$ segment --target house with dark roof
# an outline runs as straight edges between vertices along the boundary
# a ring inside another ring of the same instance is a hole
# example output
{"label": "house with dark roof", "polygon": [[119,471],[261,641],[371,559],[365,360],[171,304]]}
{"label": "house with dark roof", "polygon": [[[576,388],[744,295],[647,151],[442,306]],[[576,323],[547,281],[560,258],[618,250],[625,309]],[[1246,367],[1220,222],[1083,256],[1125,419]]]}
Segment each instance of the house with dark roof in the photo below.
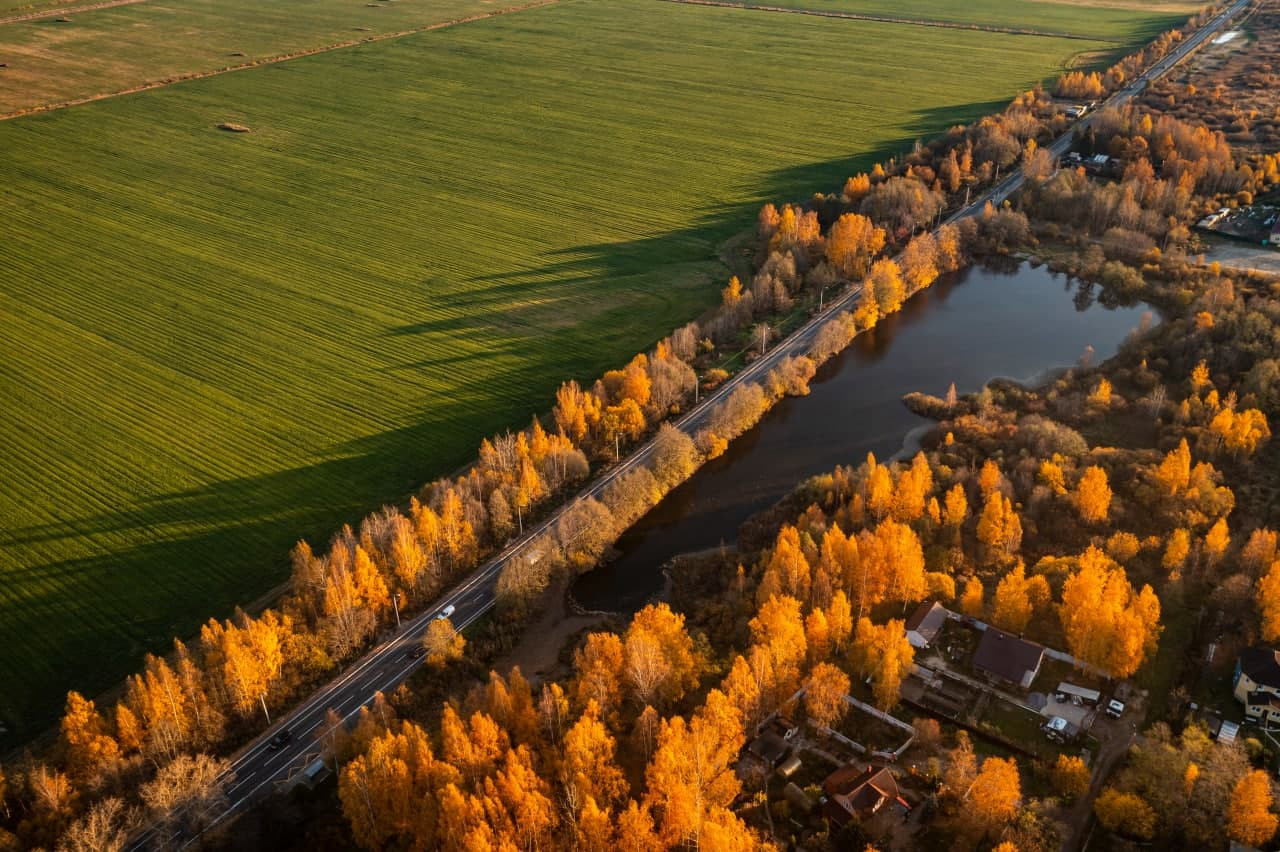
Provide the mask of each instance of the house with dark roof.
{"label": "house with dark roof", "polygon": [[828,819],[842,826],[854,820],[866,820],[885,807],[896,803],[909,810],[910,806],[901,796],[895,777],[888,769],[881,767],[869,767],[861,770],[851,764],[837,770],[824,780],[823,789],[826,796],[823,806],[823,813]]}
{"label": "house with dark roof", "polygon": [[1043,646],[989,626],[984,632],[973,659],[974,668],[989,678],[1014,684],[1024,689],[1030,688],[1043,662],[1045,652]]}
{"label": "house with dark roof", "polygon": [[904,628],[909,643],[917,650],[927,648],[937,637],[949,614],[948,610],[937,601],[927,601],[920,604],[906,622]]}
{"label": "house with dark roof", "polygon": [[790,744],[784,739],[771,731],[766,731],[748,744],[748,751],[771,769],[776,768],[787,756],[790,750]]}
{"label": "house with dark roof", "polygon": [[1233,684],[1233,696],[1244,705],[1246,715],[1252,719],[1270,722],[1280,721],[1280,652],[1260,646],[1252,646],[1243,650],[1238,657]]}

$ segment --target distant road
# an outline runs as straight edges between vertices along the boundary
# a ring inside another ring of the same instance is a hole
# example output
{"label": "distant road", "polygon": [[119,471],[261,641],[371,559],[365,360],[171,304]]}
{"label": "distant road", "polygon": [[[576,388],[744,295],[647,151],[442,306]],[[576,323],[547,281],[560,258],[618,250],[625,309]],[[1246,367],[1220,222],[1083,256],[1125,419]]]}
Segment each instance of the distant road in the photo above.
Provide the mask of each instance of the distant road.
{"label": "distant road", "polygon": [[[1148,84],[1164,75],[1216,33],[1228,22],[1248,6],[1252,0],[1237,0],[1198,30],[1186,38],[1172,51],[1100,105],[1098,109],[1122,106],[1143,91]],[[998,207],[1024,183],[1020,169],[1004,180],[971,206],[947,219],[949,223],[974,214],[974,207],[981,207],[989,200]],[[1048,147],[1055,158],[1061,158],[1070,148],[1075,133],[1090,126],[1098,114],[1096,110],[1077,122]]]}
{"label": "distant road", "polygon": [[[461,631],[494,607],[496,582],[504,566],[515,557],[526,556],[531,541],[551,529],[574,501],[570,501],[475,570],[471,575],[433,603],[431,608],[408,621],[394,634],[283,717],[231,760],[234,779],[227,790],[228,806],[214,824],[231,817],[293,777],[321,756],[321,749],[315,738],[330,708],[346,720],[372,701],[376,692],[388,692],[403,682],[422,661],[408,657],[408,653],[421,639],[430,621],[446,606],[456,607],[451,621]],[[840,312],[853,308],[863,288],[857,285],[834,299],[830,304],[760,358],[730,379],[672,424],[690,435],[707,425],[714,408],[738,387],[761,378],[786,357],[807,354],[821,326]],[[1139,93],[1146,84],[1167,72],[1248,5],[1251,0],[1238,0],[1141,76],[1100,106],[1120,106]],[[651,440],[595,479],[578,497],[599,497],[608,484],[651,460],[654,445]],[[980,213],[988,201],[998,206],[1023,184],[1023,176],[1019,170],[945,221],[949,224]],[[183,845],[150,829],[132,841],[131,850]],[[1089,125],[1092,116],[1083,119],[1051,144],[1050,149],[1058,158],[1068,150],[1075,130]],[[268,749],[270,738],[285,728],[292,733],[292,741],[278,751]]]}

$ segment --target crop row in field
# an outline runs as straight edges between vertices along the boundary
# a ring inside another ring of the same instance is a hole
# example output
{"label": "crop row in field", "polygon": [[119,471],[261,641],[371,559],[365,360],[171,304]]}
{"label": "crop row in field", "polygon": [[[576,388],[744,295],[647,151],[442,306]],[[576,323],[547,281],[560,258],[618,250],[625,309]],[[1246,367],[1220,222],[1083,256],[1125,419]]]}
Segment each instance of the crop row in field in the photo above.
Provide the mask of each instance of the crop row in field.
{"label": "crop row in field", "polygon": [[[751,223],[762,200],[804,196],[950,125],[975,118],[1058,68],[1083,43],[626,0],[579,1],[0,123],[0,204],[7,213],[0,270],[0,394],[8,405],[0,437],[0,717],[18,725],[47,721],[68,686],[92,692],[137,666],[141,654],[275,585],[286,574],[285,554],[297,536],[319,537],[468,458],[481,435],[549,408],[556,384],[621,362],[714,300],[724,269],[713,259],[721,242]],[[246,125],[250,134],[220,132],[224,120]]]}

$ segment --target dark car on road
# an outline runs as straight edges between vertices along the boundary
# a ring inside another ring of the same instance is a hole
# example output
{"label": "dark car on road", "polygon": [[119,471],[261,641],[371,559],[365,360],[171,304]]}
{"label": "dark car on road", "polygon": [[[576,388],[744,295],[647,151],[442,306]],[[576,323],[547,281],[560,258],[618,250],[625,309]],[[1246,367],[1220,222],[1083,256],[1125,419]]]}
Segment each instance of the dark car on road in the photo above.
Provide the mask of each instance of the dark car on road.
{"label": "dark car on road", "polygon": [[423,657],[427,651],[421,643],[416,643],[410,646],[406,654],[407,658],[412,659],[417,659]]}
{"label": "dark car on road", "polygon": [[292,735],[290,729],[282,729],[269,741],[268,748],[271,751],[277,751],[283,748],[292,741]]}

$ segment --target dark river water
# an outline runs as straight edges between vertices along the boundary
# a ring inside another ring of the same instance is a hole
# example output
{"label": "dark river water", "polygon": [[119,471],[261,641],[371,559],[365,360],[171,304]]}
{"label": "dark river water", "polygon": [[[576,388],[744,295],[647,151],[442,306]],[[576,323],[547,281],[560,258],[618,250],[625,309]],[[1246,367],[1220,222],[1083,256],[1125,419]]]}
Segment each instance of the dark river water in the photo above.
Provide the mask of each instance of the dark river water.
{"label": "dark river water", "polygon": [[1009,271],[973,268],[939,282],[916,296],[897,314],[861,336],[817,373],[808,396],[784,399],[755,427],[673,492],[618,541],[619,558],[576,580],[572,593],[585,608],[627,612],[639,607],[662,586],[661,566],[677,554],[732,542],[742,521],[786,495],[806,478],[844,464],[860,463],[870,451],[883,460],[899,452],[910,431],[929,422],[909,411],[901,401],[905,393],[920,391],[942,396],[953,381],[960,394],[977,390],[994,377],[1033,381],[1048,371],[1076,364],[1090,345],[1095,363],[1111,356],[1151,310],[1147,306],[1108,308],[1096,302],[1087,285],[1025,264]]}

